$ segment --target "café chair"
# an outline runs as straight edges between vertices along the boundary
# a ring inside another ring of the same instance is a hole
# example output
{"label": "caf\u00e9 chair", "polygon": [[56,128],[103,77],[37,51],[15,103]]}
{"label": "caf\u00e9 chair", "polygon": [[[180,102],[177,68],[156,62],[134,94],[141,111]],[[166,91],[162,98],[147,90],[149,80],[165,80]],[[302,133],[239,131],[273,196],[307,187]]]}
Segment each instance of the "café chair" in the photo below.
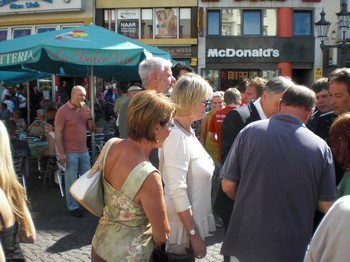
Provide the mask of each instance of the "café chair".
{"label": "caf\u00e9 chair", "polygon": [[87,137],[87,142],[88,150],[90,157],[92,163],[94,163],[101,151],[105,143],[105,134],[103,133],[94,133],[94,142],[95,146],[94,159],[92,157],[92,153],[91,138],[91,134],[88,134]]}
{"label": "caf\u00e9 chair", "polygon": [[48,181],[50,182],[52,177],[54,177],[57,167],[57,163],[56,156],[44,156],[46,157],[41,157],[39,161],[41,168],[41,172],[43,175],[43,189],[45,189],[46,185],[47,180]]}
{"label": "caf\u00e9 chair", "polygon": [[105,135],[104,143],[105,141],[105,143],[110,139],[114,137],[114,132],[116,131],[112,130],[110,132]]}
{"label": "caf\u00e9 chair", "polygon": [[27,196],[27,192],[26,173],[25,175],[26,167],[26,163],[28,155],[28,151],[26,150],[16,150],[16,152],[13,157],[13,164],[15,172],[19,181],[23,186],[25,195],[25,199],[28,200]]}
{"label": "caf\u00e9 chair", "polygon": [[59,185],[61,196],[63,197],[65,196],[64,193],[64,175],[65,168],[58,163],[60,162],[57,162],[56,165],[55,178],[55,182]]}

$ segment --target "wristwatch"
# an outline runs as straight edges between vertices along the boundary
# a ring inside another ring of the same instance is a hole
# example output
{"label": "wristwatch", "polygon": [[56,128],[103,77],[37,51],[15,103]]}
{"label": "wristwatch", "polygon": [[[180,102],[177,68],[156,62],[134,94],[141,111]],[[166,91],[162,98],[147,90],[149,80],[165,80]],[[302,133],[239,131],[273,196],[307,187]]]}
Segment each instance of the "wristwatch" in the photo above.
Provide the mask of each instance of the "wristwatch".
{"label": "wristwatch", "polygon": [[195,235],[196,233],[195,229],[191,229],[188,233],[188,234],[190,237]]}

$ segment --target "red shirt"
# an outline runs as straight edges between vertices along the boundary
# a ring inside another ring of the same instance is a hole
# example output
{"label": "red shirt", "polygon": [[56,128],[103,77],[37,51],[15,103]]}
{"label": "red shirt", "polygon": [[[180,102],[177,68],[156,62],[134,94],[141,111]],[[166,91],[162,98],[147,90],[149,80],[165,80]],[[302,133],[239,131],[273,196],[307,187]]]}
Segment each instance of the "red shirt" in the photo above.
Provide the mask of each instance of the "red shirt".
{"label": "red shirt", "polygon": [[88,117],[86,113],[80,108],[75,108],[69,101],[60,107],[57,112],[55,118],[55,126],[63,126],[62,135],[62,142],[64,149],[65,153],[79,153],[86,152],[87,150],[86,136]]}
{"label": "red shirt", "polygon": [[229,112],[235,108],[237,107],[235,106],[226,106],[225,108],[218,110],[212,115],[208,128],[208,131],[216,134],[217,135],[218,149],[218,160],[221,161],[220,153],[221,149],[221,130],[224,119],[228,113]]}

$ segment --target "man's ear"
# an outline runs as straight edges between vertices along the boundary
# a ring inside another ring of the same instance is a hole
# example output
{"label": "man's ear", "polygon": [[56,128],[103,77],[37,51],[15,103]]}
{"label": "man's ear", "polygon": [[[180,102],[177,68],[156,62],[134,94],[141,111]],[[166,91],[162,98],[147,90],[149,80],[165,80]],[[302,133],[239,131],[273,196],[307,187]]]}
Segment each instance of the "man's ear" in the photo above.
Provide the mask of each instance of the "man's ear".
{"label": "man's ear", "polygon": [[282,105],[282,101],[280,100],[278,105],[278,109],[277,112],[279,113],[281,110]]}

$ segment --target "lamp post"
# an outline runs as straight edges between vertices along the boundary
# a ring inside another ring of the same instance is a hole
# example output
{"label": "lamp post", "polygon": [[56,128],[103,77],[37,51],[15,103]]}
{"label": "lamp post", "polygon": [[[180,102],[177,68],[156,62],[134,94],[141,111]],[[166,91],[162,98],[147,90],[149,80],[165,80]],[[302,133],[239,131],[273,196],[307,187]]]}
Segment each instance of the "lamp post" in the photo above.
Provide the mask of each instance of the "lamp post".
{"label": "lamp post", "polygon": [[315,25],[317,36],[321,42],[320,47],[323,52],[327,48],[337,48],[341,49],[342,56],[341,57],[342,63],[341,61],[341,66],[346,66],[346,52],[349,47],[350,49],[350,44],[347,44],[346,33],[348,29],[349,31],[350,25],[350,13],[347,9],[347,5],[346,1],[341,1],[341,8],[340,12],[336,13],[338,20],[338,29],[341,34],[341,41],[335,44],[330,45],[324,43],[328,40],[328,33],[331,23],[325,19],[325,14],[324,10],[320,13],[321,17],[319,21],[314,23]]}

